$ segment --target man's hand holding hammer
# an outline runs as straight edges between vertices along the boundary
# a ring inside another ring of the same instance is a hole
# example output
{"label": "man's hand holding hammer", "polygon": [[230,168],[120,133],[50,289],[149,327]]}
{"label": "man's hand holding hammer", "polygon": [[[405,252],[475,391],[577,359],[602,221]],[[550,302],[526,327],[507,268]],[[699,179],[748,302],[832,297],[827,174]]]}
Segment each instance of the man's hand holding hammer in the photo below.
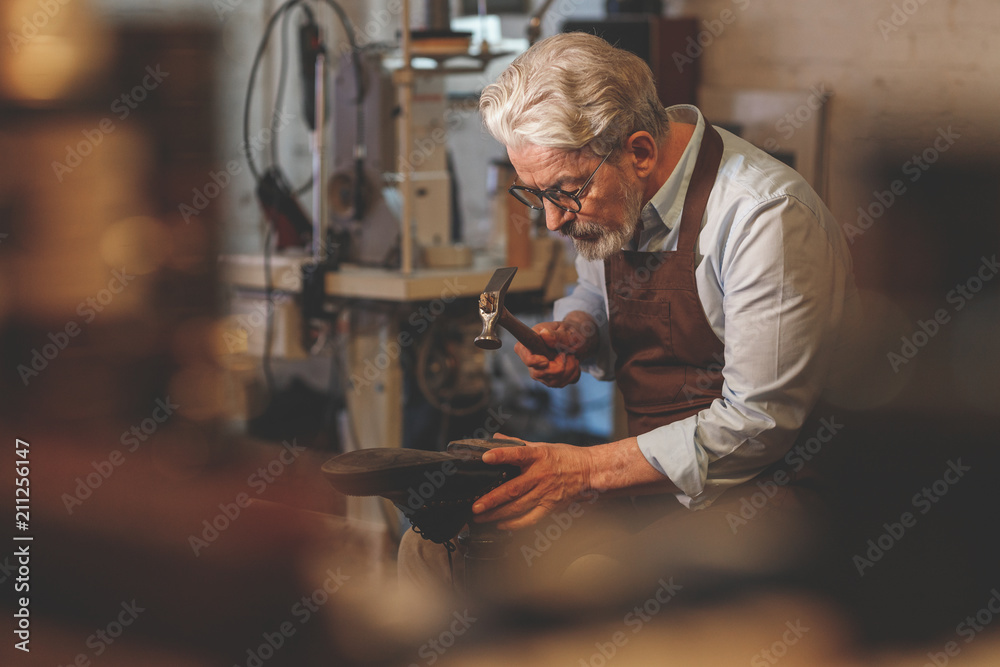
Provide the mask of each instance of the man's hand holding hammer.
{"label": "man's hand holding hammer", "polygon": [[515,346],[515,352],[529,369],[531,378],[550,387],[560,388],[578,381],[581,374],[580,362],[596,355],[599,342],[598,326],[593,317],[582,311],[572,311],[562,321],[541,323],[532,327],[550,348],[555,350],[559,353],[552,358],[533,353],[520,343]]}

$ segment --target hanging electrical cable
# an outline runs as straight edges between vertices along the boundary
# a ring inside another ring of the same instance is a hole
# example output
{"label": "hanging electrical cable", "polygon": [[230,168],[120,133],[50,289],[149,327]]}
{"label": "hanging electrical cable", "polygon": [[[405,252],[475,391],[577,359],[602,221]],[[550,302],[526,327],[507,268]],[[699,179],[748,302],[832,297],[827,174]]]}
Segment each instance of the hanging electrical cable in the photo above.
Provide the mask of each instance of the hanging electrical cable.
{"label": "hanging electrical cable", "polygon": [[[267,217],[277,232],[277,244],[279,248],[307,244],[312,234],[312,225],[295,196],[308,190],[309,184],[296,190],[290,186],[278,163],[277,134],[279,127],[278,119],[283,102],[287,64],[285,44],[286,30],[282,29],[283,44],[279,70],[278,93],[271,116],[271,133],[270,167],[263,170],[257,165],[250,140],[250,114],[257,75],[272,34],[280,18],[284,27],[292,10],[299,6],[307,16],[305,27],[318,37],[319,32],[314,11],[302,0],[286,0],[269,18],[252,63],[243,110],[243,147],[249,168],[255,180],[257,195]],[[355,103],[359,126],[355,144],[356,169],[360,171],[365,151],[363,124],[363,100],[365,92],[362,73],[360,52],[352,24],[341,6],[333,0],[321,0],[334,10],[346,34],[354,73],[356,93]],[[360,183],[357,190],[354,200],[361,201]],[[311,47],[314,53],[323,46],[318,42]]]}

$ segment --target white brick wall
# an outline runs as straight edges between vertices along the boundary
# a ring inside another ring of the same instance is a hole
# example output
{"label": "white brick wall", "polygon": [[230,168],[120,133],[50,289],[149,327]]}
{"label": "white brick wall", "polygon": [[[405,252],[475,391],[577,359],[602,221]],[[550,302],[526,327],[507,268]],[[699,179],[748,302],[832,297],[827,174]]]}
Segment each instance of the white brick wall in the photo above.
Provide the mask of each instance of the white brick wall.
{"label": "white brick wall", "polygon": [[995,154],[1000,143],[1000,39],[1000,3],[992,0],[795,0],[687,0],[682,11],[712,21],[728,8],[738,17],[706,49],[701,59],[703,83],[720,86],[804,89],[824,81],[835,93],[829,107],[828,176],[828,204],[843,224],[850,222],[858,206],[870,200],[873,189],[885,186],[859,177],[873,160],[889,161],[898,154],[901,166],[908,156],[931,145],[939,127],[951,126],[962,136],[947,156],[950,160]]}

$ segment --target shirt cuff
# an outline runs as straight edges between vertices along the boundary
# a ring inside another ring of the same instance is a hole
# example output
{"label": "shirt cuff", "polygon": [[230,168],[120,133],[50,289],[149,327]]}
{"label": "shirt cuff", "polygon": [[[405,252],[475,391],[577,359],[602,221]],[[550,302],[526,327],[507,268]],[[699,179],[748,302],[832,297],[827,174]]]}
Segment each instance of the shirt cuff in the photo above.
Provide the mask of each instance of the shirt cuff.
{"label": "shirt cuff", "polygon": [[684,506],[692,509],[702,504],[699,498],[705,490],[705,482],[707,477],[708,459],[704,449],[696,443],[695,436],[697,425],[697,415],[658,428],[638,436],[637,440],[640,451],[650,464],[658,471],[670,479],[683,493],[678,495],[678,499]]}

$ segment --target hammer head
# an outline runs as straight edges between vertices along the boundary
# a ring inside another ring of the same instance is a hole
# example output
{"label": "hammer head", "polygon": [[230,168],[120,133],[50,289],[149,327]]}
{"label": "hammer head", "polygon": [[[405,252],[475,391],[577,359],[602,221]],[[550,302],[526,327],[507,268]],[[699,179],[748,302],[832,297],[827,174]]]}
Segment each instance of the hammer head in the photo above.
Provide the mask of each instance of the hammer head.
{"label": "hammer head", "polygon": [[504,298],[517,270],[517,267],[507,267],[496,270],[480,297],[479,304],[479,311],[483,324],[483,331],[475,340],[475,344],[482,349],[497,349],[501,347],[501,342],[497,330],[501,315],[504,310]]}

